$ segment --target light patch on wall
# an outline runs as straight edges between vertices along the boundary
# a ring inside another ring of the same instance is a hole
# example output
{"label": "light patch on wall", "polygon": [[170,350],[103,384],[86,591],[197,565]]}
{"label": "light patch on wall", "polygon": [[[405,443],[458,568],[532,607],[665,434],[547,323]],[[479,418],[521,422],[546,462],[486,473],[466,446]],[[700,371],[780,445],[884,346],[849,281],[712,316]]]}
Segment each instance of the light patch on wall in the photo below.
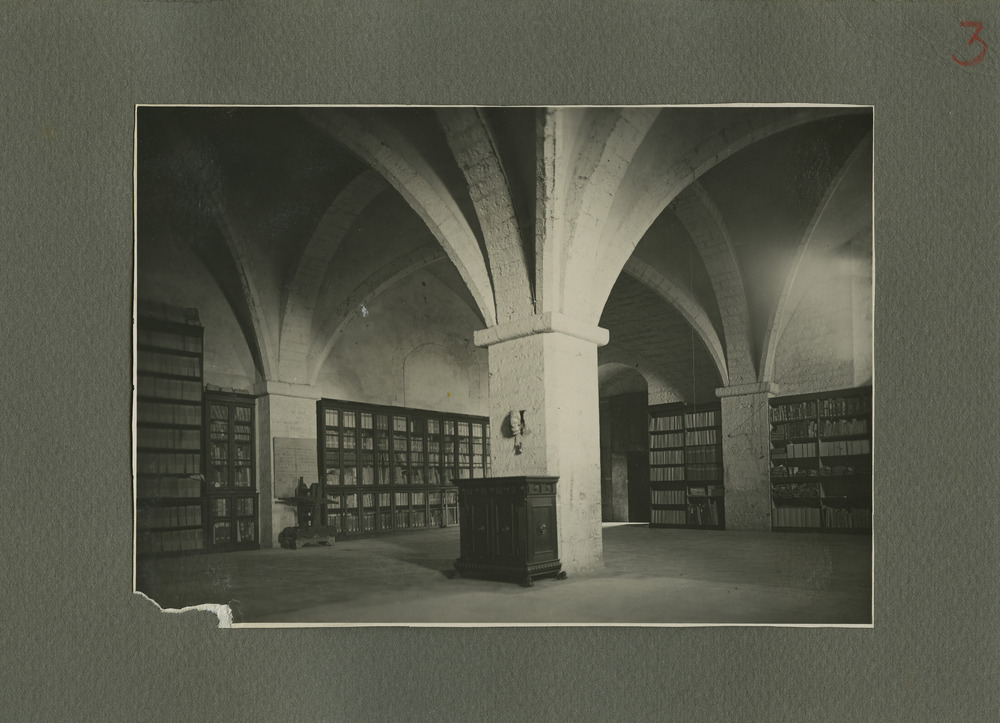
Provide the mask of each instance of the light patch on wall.
{"label": "light patch on wall", "polygon": [[365,305],[362,305],[360,309],[361,316],[363,317],[367,317],[369,312],[368,311]]}

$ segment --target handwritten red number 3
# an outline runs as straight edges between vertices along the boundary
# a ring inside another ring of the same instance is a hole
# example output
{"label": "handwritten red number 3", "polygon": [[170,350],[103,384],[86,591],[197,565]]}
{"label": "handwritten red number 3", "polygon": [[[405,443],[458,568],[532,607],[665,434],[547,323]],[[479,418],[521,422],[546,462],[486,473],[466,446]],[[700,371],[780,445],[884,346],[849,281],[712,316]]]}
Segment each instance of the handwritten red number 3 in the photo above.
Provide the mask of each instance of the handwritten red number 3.
{"label": "handwritten red number 3", "polygon": [[972,45],[975,41],[981,45],[981,49],[978,55],[971,59],[966,61],[960,60],[953,55],[951,56],[954,61],[960,65],[965,66],[969,66],[976,65],[983,60],[987,47],[985,42],[978,36],[979,31],[983,29],[983,25],[981,22],[969,21],[962,21],[959,26],[963,27],[976,29],[968,40],[967,44]]}

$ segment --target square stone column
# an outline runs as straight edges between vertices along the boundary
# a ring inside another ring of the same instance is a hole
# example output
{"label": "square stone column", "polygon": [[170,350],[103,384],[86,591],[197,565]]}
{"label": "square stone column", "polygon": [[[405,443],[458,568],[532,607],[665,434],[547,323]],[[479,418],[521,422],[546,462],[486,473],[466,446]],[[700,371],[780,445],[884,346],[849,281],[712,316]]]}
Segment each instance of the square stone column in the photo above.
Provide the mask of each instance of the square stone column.
{"label": "square stone column", "polygon": [[772,382],[719,388],[715,392],[721,400],[722,430],[722,448],[724,473],[726,530],[771,530],[769,399],[777,394],[777,388]]}
{"label": "square stone column", "polygon": [[293,438],[311,440],[315,450],[317,430],[316,403],[321,396],[310,386],[270,381],[256,384],[253,390],[257,396],[257,472],[259,493],[260,533],[261,548],[278,547],[278,534],[285,528],[296,524],[295,510],[292,506],[274,502],[275,498],[294,494],[294,490],[277,489],[274,465],[274,438]]}
{"label": "square stone column", "polygon": [[[476,332],[475,343],[489,349],[489,375],[492,475],[497,477],[519,475],[559,476],[556,497],[559,556],[565,570],[580,572],[602,565],[600,450],[597,362],[597,347],[607,343],[608,331],[556,313],[548,312]],[[509,416],[511,411],[522,412],[526,431],[519,454],[510,433]]]}

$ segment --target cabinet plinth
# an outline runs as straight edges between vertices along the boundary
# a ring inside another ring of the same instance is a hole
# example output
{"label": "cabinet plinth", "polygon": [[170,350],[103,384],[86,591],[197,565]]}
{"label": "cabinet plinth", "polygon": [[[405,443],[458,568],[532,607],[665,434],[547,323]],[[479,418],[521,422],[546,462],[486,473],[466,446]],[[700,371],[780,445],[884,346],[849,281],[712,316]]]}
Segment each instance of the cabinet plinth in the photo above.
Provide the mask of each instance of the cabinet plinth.
{"label": "cabinet plinth", "polygon": [[534,579],[545,577],[566,578],[558,558],[556,499],[557,477],[535,477],[520,476],[485,479],[458,480],[460,516],[460,556],[453,565],[460,575],[519,582],[525,586],[531,586]]}

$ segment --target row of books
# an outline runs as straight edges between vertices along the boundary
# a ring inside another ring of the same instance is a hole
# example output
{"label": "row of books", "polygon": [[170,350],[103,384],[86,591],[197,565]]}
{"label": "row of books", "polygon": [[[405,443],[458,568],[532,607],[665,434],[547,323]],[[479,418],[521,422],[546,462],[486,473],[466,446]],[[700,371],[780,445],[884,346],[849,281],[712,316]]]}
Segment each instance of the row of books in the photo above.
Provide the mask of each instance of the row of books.
{"label": "row of books", "polygon": [[690,430],[685,433],[685,442],[687,446],[712,445],[717,445],[720,440],[719,429],[705,429],[703,430]]}
{"label": "row of books", "polygon": [[838,508],[823,508],[823,522],[825,527],[833,529],[872,529],[872,510],[867,508],[854,508],[850,509]]}
{"label": "row of books", "polygon": [[820,484],[811,482],[784,482],[782,483],[772,483],[772,492],[776,497],[806,499],[815,499],[820,497]]}
{"label": "row of books", "polygon": [[664,509],[652,509],[650,515],[650,524],[681,525],[687,524],[687,515],[686,510]]}
{"label": "row of books", "polygon": [[655,433],[650,439],[650,447],[653,449],[676,448],[680,448],[684,446],[684,437],[683,432],[669,432],[665,433]]}
{"label": "row of books", "polygon": [[136,541],[136,552],[139,556],[154,554],[202,550],[205,546],[205,537],[203,528],[194,529],[144,532],[138,533]]}
{"label": "row of books", "polygon": [[201,401],[202,395],[202,386],[200,381],[195,381],[140,375],[137,380],[137,393],[139,397],[150,397],[188,401]]}
{"label": "row of books", "polygon": [[722,451],[719,446],[713,445],[714,446],[690,447],[685,450],[685,461],[689,464],[718,463],[722,458]]}
{"label": "row of books", "polygon": [[808,419],[815,419],[817,415],[817,405],[815,400],[792,403],[787,403],[776,405],[771,408],[771,422],[777,422]]}
{"label": "row of books", "polygon": [[183,506],[153,506],[139,507],[137,511],[137,526],[141,528],[156,528],[201,526],[202,522],[202,505],[185,505]]}
{"label": "row of books", "polygon": [[866,415],[870,413],[871,409],[871,398],[867,395],[842,397],[821,400],[820,405],[820,412],[822,416],[833,416]]}
{"label": "row of books", "polygon": [[158,476],[142,477],[137,480],[137,496],[142,499],[181,498],[193,498],[200,497],[202,492],[202,478],[200,474],[188,477],[164,477]]}
{"label": "row of books", "polygon": [[670,416],[651,416],[649,420],[649,432],[682,431],[684,428],[682,415],[679,414]]}
{"label": "row of books", "polygon": [[201,353],[202,349],[202,337],[198,335],[190,335],[139,328],[137,332],[137,345],[156,347],[171,350]]}
{"label": "row of books", "polygon": [[160,452],[144,452],[136,455],[137,472],[141,474],[195,474],[201,472],[201,453]]}
{"label": "row of books", "polygon": [[870,454],[870,443],[868,439],[860,439],[858,440],[822,441],[819,444],[820,456],[830,456],[863,455]]}
{"label": "row of books", "polygon": [[775,423],[771,425],[770,437],[772,442],[783,441],[789,439],[817,437],[817,424],[816,420],[810,420],[808,421],[784,422]]}
{"label": "row of books", "polygon": [[696,465],[688,465],[686,468],[686,477],[688,481],[708,481],[721,479],[722,471],[721,465],[717,464],[698,464]]}
{"label": "row of books", "polygon": [[786,459],[808,458],[817,456],[817,446],[816,442],[798,442],[794,443],[788,443],[783,447],[777,446],[773,446],[771,452],[772,459]]}
{"label": "row of books", "polygon": [[717,409],[712,411],[693,413],[686,413],[684,417],[685,428],[715,426],[719,426],[719,413]]}
{"label": "row of books", "polygon": [[684,466],[676,466],[674,467],[650,467],[650,482],[660,482],[683,481],[685,480]]}
{"label": "row of books", "polygon": [[815,507],[781,507],[772,505],[772,525],[776,527],[820,527],[821,512],[819,508]]}
{"label": "row of books", "polygon": [[684,450],[652,450],[649,455],[649,460],[651,465],[684,464]]}
{"label": "row of books", "polygon": [[201,435],[199,430],[150,428],[146,427],[137,427],[137,447],[145,447],[175,449],[189,449],[198,450],[201,446]]}
{"label": "row of books", "polygon": [[868,419],[823,419],[820,425],[820,436],[826,437],[867,434],[869,430]]}
{"label": "row of books", "polygon": [[[429,434],[438,435],[442,433],[449,436],[480,438],[489,437],[489,425],[481,423],[457,422],[446,419],[442,424],[441,420],[392,415],[392,432],[415,435]],[[370,430],[374,428],[382,432],[387,432],[389,428],[389,415],[347,410],[324,409],[324,424],[329,429],[355,429]]]}
{"label": "row of books", "polygon": [[685,504],[686,500],[685,490],[651,490],[651,504],[656,505],[674,505]]}
{"label": "row of books", "polygon": [[166,374],[182,376],[200,379],[202,375],[201,362],[200,356],[184,356],[166,353],[139,350],[136,361],[138,371],[153,374]]}
{"label": "row of books", "polygon": [[137,407],[137,421],[144,423],[188,425],[200,427],[202,423],[201,406],[188,404],[174,404],[167,402],[159,402],[139,401]]}

